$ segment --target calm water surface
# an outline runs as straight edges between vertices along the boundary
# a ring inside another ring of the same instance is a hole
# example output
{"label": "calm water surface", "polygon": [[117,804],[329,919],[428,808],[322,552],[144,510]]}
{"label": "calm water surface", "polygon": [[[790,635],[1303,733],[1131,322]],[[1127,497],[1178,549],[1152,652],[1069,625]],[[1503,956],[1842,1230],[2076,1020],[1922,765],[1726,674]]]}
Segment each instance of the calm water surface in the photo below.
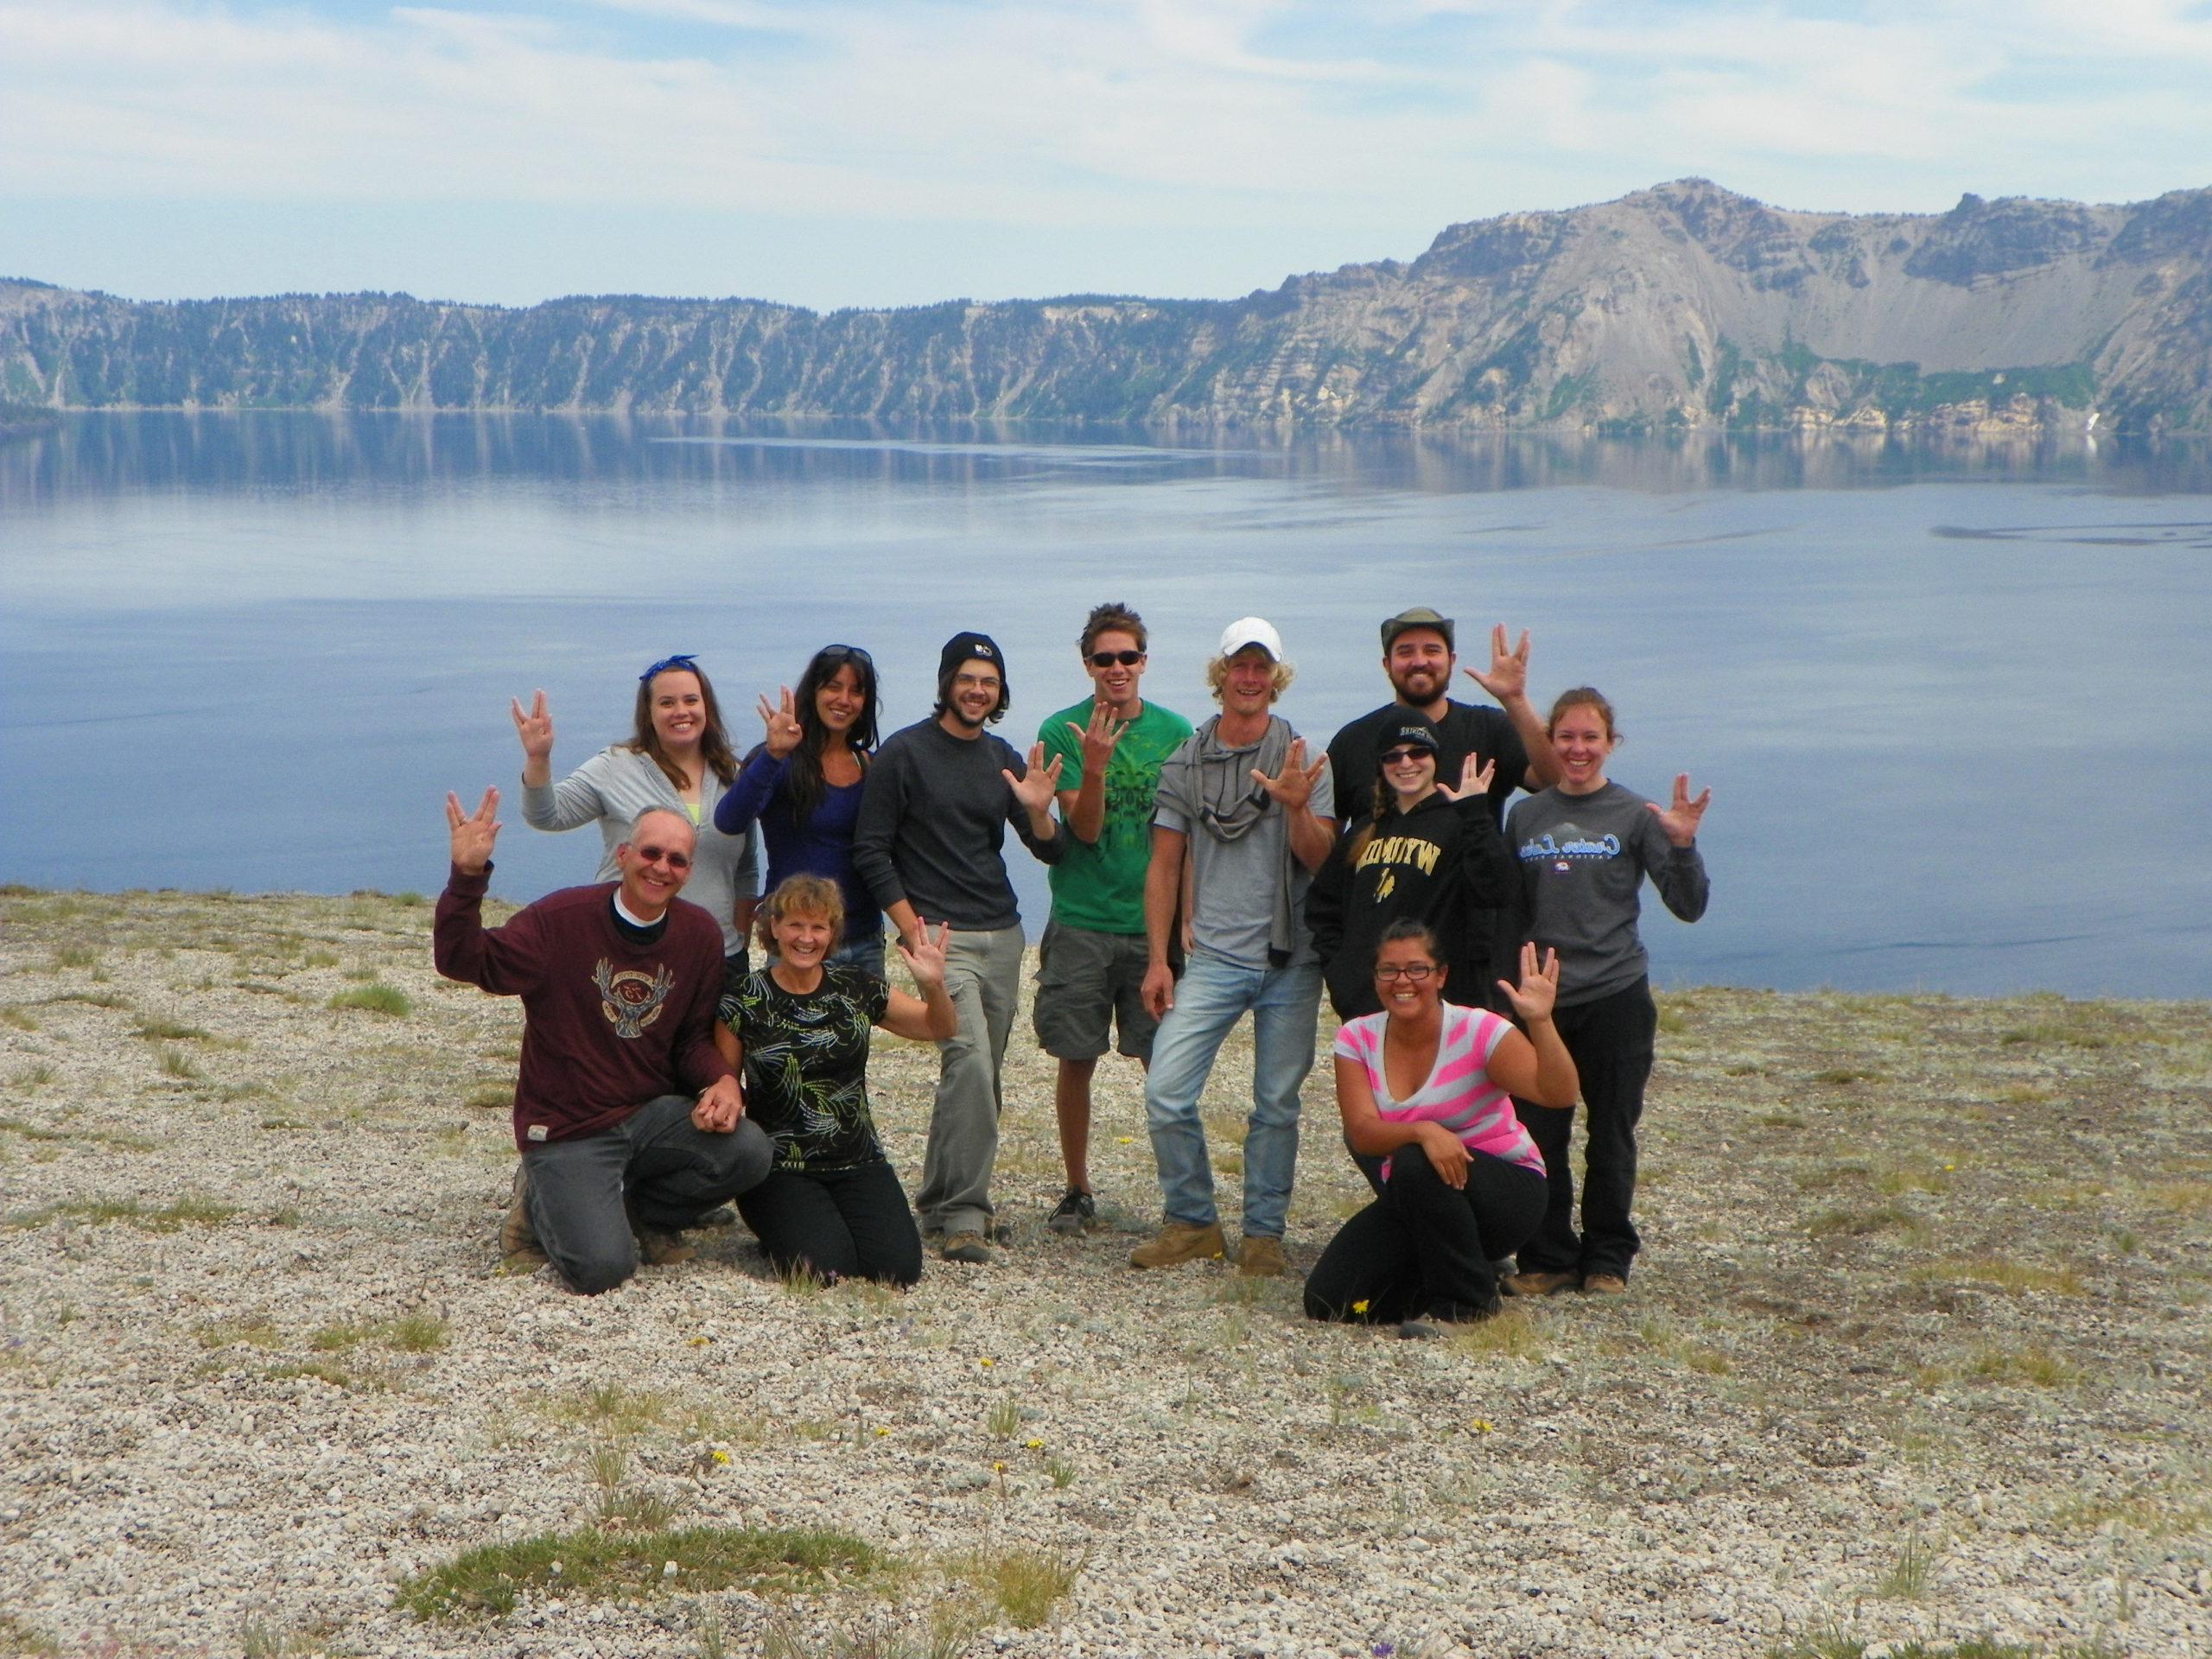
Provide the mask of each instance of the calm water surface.
{"label": "calm water surface", "polygon": [[[833,638],[868,645],[887,677],[886,730],[925,714],[939,643],[964,626],[992,632],[1008,652],[1015,741],[1084,690],[1074,645],[1083,612],[1107,597],[1135,603],[1154,631],[1148,693],[1195,717],[1205,709],[1201,663],[1224,621],[1253,611],[1275,620],[1300,671],[1282,711],[1317,738],[1384,699],[1375,625],[1408,604],[1437,605],[1478,650],[1493,620],[1533,630],[1538,697],[1588,681],[1614,697],[1628,736],[1611,775],[1650,795],[1684,769],[1716,794],[1703,839],[1716,897],[1695,928],[1648,904],[1644,931],[1662,982],[2212,996],[2212,471],[2201,450],[1930,454],[1884,446],[1325,440],[1287,447],[761,428],[601,418],[149,415],[84,416],[0,453],[0,878],[54,887],[434,891],[443,879],[442,791],[512,785],[519,767],[507,697],[549,690],[564,767],[624,733],[636,670],[671,650],[699,652],[744,747],[759,738],[751,703]],[[516,899],[590,875],[597,838],[533,833],[510,810],[495,887]],[[1033,932],[1046,914],[1041,875],[1013,852]]]}

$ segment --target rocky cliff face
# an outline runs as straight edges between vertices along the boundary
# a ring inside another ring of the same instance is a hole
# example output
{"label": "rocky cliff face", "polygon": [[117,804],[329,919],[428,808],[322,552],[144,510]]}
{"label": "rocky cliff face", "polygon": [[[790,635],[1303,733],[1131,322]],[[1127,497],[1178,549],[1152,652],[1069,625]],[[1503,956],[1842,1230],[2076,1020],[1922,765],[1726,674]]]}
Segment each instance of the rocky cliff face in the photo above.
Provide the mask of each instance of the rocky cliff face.
{"label": "rocky cliff face", "polygon": [[1898,427],[1992,431],[2212,430],[2212,189],[2118,207],[1967,197],[1940,217],[1784,212],[1693,179],[1568,212],[1514,214],[1447,228],[1418,260],[1349,266],[1228,302],[1096,297],[823,315],[758,302],[574,297],[517,311],[362,294],[149,304],[21,283],[0,284],[0,398],[54,405],[594,410],[872,417],[1502,428]]}

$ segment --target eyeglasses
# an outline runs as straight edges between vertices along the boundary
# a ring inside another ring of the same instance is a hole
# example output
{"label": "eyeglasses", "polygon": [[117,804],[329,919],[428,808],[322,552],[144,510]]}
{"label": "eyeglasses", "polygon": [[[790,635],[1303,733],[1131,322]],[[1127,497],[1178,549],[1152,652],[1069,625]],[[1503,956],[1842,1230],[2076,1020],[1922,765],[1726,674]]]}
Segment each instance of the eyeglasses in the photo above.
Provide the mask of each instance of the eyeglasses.
{"label": "eyeglasses", "polygon": [[1403,746],[1383,752],[1379,758],[1379,764],[1385,766],[1396,766],[1415,759],[1427,757],[1433,753],[1426,749],[1410,746]]}
{"label": "eyeglasses", "polygon": [[1122,650],[1116,652],[1100,651],[1091,653],[1088,659],[1091,665],[1103,670],[1115,665],[1133,666],[1144,660],[1147,653],[1140,650]]}
{"label": "eyeglasses", "polygon": [[1437,970],[1433,963],[1408,963],[1405,964],[1379,964],[1375,970],[1374,978],[1382,981],[1393,981],[1402,978],[1417,983],[1427,980]]}
{"label": "eyeglasses", "polygon": [[834,644],[824,647],[817,653],[817,660],[830,663],[850,662],[863,667],[873,667],[873,658],[865,649],[851,645]]}
{"label": "eyeglasses", "polygon": [[661,673],[673,670],[697,672],[696,657],[690,654],[678,654],[667,657],[651,664],[639,677],[641,683],[648,683]]}
{"label": "eyeglasses", "polygon": [[665,863],[671,870],[686,871],[693,866],[690,855],[677,850],[648,845],[632,849],[636,857],[645,864]]}

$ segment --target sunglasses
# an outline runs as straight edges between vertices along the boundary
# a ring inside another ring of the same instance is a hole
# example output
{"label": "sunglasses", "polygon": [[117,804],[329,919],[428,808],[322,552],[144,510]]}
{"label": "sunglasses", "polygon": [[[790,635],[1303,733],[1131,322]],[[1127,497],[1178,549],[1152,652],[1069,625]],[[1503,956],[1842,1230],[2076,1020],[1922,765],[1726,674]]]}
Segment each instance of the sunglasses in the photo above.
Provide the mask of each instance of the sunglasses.
{"label": "sunglasses", "polygon": [[690,855],[677,850],[648,845],[633,848],[634,855],[645,864],[665,863],[671,869],[680,872],[690,869],[693,861]]}
{"label": "sunglasses", "polygon": [[1376,967],[1373,976],[1379,981],[1393,981],[1402,978],[1417,983],[1427,980],[1436,970],[1434,965],[1427,963],[1413,963],[1409,964],[1382,964]]}
{"label": "sunglasses", "polygon": [[1383,766],[1394,766],[1402,764],[1413,759],[1429,756],[1433,752],[1413,746],[1402,746],[1383,752],[1379,758],[1379,763]]}
{"label": "sunglasses", "polygon": [[873,667],[873,658],[865,649],[849,645],[834,644],[824,647],[817,653],[817,660],[830,663],[851,663],[865,667]]}
{"label": "sunglasses", "polygon": [[696,657],[690,654],[678,654],[667,657],[651,664],[639,677],[641,683],[648,683],[659,674],[672,670],[696,672]]}
{"label": "sunglasses", "polygon": [[1118,652],[1100,651],[1091,653],[1088,659],[1091,665],[1103,670],[1115,665],[1133,666],[1145,659],[1146,652],[1139,650],[1122,650]]}

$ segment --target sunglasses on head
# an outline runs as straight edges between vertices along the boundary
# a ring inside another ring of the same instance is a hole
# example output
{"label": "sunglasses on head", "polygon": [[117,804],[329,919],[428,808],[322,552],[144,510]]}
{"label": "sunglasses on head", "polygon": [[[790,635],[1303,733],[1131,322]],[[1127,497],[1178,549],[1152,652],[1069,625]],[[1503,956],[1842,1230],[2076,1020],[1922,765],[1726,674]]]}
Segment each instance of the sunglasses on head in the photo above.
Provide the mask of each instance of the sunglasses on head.
{"label": "sunglasses on head", "polygon": [[1140,650],[1122,650],[1116,652],[1103,651],[1091,652],[1088,659],[1091,665],[1103,670],[1115,665],[1133,666],[1145,659],[1146,653]]}
{"label": "sunglasses on head", "polygon": [[865,649],[851,645],[834,644],[823,648],[817,655],[818,660],[833,663],[850,662],[864,667],[873,667],[873,658]]}
{"label": "sunglasses on head", "polygon": [[1382,753],[1379,758],[1380,763],[1384,766],[1395,766],[1416,758],[1427,756],[1431,752],[1414,746],[1401,746]]}
{"label": "sunglasses on head", "polygon": [[667,657],[651,664],[639,677],[641,683],[648,683],[659,674],[672,670],[696,672],[696,657],[690,654],[678,654]]}
{"label": "sunglasses on head", "polygon": [[650,845],[643,845],[633,849],[636,856],[645,864],[665,863],[671,870],[684,871],[692,868],[691,855],[682,851]]}

